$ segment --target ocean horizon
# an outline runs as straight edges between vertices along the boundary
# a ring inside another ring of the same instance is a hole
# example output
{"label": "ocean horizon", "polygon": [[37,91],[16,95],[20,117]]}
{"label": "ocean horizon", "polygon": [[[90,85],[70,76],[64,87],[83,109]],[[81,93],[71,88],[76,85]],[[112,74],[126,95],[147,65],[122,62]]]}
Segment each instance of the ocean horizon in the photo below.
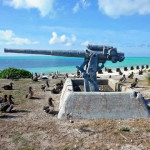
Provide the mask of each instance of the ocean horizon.
{"label": "ocean horizon", "polygon": [[[60,73],[76,73],[77,69],[76,68],[77,64],[79,67],[83,62],[83,58],[66,57],[50,56],[0,56],[0,70],[2,70],[11,67],[22,69],[26,69],[32,73],[38,72],[36,73],[50,73],[58,71]],[[117,68],[119,68],[135,66],[140,65],[138,66],[145,65],[150,65],[150,57],[126,57],[124,61],[122,62],[113,63],[109,61],[105,63],[105,67],[110,68],[113,70]]]}

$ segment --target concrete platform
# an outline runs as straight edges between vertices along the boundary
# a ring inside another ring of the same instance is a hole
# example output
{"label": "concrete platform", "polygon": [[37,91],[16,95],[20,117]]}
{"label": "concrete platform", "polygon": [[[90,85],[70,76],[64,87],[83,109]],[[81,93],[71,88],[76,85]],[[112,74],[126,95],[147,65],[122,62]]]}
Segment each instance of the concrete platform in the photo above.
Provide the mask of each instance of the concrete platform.
{"label": "concrete platform", "polygon": [[81,84],[84,82],[80,79],[76,81],[69,79],[67,79],[64,85],[64,87],[61,95],[59,109],[58,119],[67,119],[67,114],[71,114],[73,118],[91,119],[102,118],[112,118],[116,119],[123,118],[146,118],[150,117],[150,112],[146,104],[144,99],[140,93],[136,93],[132,91],[124,92],[122,92],[122,88],[124,90],[118,82],[114,81],[111,79],[107,81],[103,81],[101,80],[97,81],[102,83],[100,84],[109,84],[114,91],[115,92],[75,92],[73,88],[73,82],[76,82],[76,84]]}

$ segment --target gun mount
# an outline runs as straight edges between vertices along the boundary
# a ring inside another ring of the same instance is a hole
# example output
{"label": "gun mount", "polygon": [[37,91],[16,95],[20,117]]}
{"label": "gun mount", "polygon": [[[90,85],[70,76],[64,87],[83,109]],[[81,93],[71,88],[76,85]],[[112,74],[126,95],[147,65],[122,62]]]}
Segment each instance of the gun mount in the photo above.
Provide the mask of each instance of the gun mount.
{"label": "gun mount", "polygon": [[[103,68],[106,61],[111,61],[112,63],[116,63],[117,61],[122,62],[124,59],[124,53],[120,52],[117,52],[117,49],[111,46],[107,46],[95,45],[88,44],[87,48],[85,51],[81,50],[33,50],[27,49],[29,50],[11,49],[6,49],[5,47],[4,52],[7,53],[18,53],[33,54],[52,55],[56,56],[75,57],[79,57],[84,58],[84,62],[80,65],[82,66],[76,66],[81,72],[83,76],[84,80],[84,91],[89,92],[95,91],[99,91],[98,85],[97,82],[97,78],[96,73]],[[99,63],[101,63],[101,66],[99,66]]]}

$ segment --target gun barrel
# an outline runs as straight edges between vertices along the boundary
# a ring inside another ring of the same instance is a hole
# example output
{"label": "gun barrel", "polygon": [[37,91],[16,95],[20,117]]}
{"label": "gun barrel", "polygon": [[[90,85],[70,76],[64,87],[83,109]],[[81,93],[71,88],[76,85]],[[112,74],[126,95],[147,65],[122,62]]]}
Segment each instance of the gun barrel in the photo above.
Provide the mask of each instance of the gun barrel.
{"label": "gun barrel", "polygon": [[[5,47],[4,52],[7,53],[16,53],[33,54],[38,54],[47,55],[58,56],[71,57],[75,57],[86,58],[90,59],[90,55],[88,51],[87,50],[83,51],[85,50],[39,50],[23,49],[6,49]],[[100,46],[98,50],[96,50],[95,47],[92,48],[94,49],[91,50],[89,50],[94,52],[91,53],[95,52],[94,53],[98,55],[98,61],[101,62],[105,62],[107,60],[111,61],[115,63],[115,62],[120,61],[120,62],[124,60],[124,54],[122,53],[115,53],[115,58],[113,54],[102,53],[104,52],[100,50]]]}
{"label": "gun barrel", "polygon": [[85,55],[85,51],[83,50],[39,50],[23,49],[9,49],[5,48],[4,51],[6,53],[18,53],[31,54],[35,54],[50,55],[57,56],[72,57],[83,57],[84,59]]}

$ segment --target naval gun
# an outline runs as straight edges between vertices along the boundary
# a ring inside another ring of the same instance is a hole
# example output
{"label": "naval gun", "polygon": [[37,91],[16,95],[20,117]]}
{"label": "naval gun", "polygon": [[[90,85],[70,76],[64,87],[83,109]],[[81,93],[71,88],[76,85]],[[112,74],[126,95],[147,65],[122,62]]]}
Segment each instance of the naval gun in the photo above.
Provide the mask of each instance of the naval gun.
{"label": "naval gun", "polygon": [[[51,55],[56,56],[75,57],[79,57],[84,58],[84,59],[83,63],[79,66],[76,66],[76,68],[80,70],[84,79],[84,91],[89,92],[94,92],[99,91],[99,89],[97,81],[97,72],[101,70],[102,70],[106,61],[111,61],[112,63],[121,62],[124,60],[124,53],[120,52],[117,52],[117,48],[111,47],[113,46],[93,45],[89,44],[86,49],[87,50],[42,50],[20,49],[9,49],[5,48],[4,51],[6,53],[19,53],[30,54],[34,54]],[[101,66],[98,65],[101,63]]]}

